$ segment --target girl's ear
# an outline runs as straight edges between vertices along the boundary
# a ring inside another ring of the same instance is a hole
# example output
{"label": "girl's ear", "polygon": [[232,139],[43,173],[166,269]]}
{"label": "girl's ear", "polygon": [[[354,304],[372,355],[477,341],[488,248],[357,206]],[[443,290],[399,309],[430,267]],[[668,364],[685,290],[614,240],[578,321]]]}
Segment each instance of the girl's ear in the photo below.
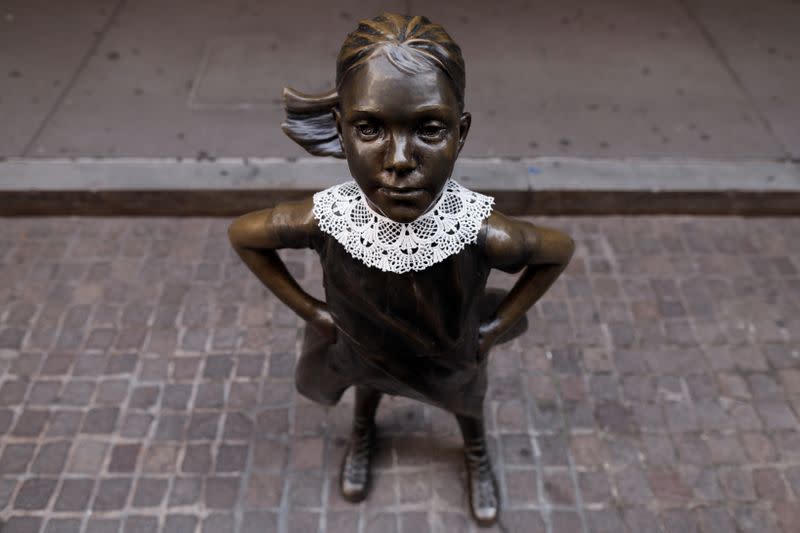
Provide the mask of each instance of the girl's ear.
{"label": "girl's ear", "polygon": [[343,141],[342,134],[341,113],[337,105],[332,108],[332,112],[334,117],[339,142],[341,146],[342,153],[344,153],[344,145]]}
{"label": "girl's ear", "polygon": [[458,152],[460,152],[464,144],[471,125],[471,114],[467,112],[463,112],[460,118],[459,127],[459,141]]}

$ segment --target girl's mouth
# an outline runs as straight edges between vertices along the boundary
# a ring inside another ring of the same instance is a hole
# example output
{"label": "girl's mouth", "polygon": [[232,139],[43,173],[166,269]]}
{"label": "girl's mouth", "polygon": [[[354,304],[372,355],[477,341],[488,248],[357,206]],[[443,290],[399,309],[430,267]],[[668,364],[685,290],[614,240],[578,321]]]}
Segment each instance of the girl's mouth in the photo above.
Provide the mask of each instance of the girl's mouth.
{"label": "girl's mouth", "polygon": [[409,199],[416,198],[426,193],[425,190],[420,188],[390,187],[380,187],[380,192],[391,199]]}

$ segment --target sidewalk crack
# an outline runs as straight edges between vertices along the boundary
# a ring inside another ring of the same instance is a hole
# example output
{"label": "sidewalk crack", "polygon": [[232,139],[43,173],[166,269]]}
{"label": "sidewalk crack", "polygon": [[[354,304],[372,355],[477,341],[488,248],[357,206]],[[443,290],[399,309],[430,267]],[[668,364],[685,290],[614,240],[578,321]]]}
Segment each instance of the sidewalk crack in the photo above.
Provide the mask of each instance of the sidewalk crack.
{"label": "sidewalk crack", "polygon": [[67,96],[72,90],[76,83],[87,67],[89,62],[96,52],[127,2],[127,0],[118,0],[111,11],[107,19],[100,30],[96,34],[92,42],[76,68],[56,100],[48,111],[22,151],[21,157],[30,157],[34,146],[40,138],[56,113],[62,105]]}
{"label": "sidewalk crack", "polygon": [[793,157],[785,144],[776,133],[770,121],[760,108],[756,99],[733,67],[728,57],[707,26],[692,8],[688,0],[678,0],[678,2],[684,10],[688,17],[697,27],[701,35],[732,80],[739,89],[744,95],[757,116],[762,126],[776,144],[786,159]]}

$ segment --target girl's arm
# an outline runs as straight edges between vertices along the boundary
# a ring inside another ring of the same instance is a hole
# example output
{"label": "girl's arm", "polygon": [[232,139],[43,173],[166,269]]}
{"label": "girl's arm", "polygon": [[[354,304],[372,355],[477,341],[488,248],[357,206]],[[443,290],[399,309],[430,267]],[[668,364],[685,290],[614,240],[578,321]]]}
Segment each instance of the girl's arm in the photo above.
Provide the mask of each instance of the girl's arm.
{"label": "girl's arm", "polygon": [[280,300],[321,333],[331,338],[335,336],[334,323],[325,303],[313,297],[301,288],[286,268],[276,250],[283,248],[310,248],[312,237],[319,232],[317,224],[312,212],[314,200],[310,199],[280,204],[274,208],[249,213],[235,220],[229,227],[228,234],[233,247],[242,260],[264,285]]}
{"label": "girl's arm", "polygon": [[509,272],[516,272],[523,268],[525,269],[506,297],[499,305],[493,317],[480,326],[480,352],[485,354],[492,345],[521,318],[527,311],[547,290],[567,266],[574,250],[574,243],[568,235],[553,229],[535,226],[524,221],[510,218],[496,212],[488,218],[485,245],[486,253],[492,267]]}

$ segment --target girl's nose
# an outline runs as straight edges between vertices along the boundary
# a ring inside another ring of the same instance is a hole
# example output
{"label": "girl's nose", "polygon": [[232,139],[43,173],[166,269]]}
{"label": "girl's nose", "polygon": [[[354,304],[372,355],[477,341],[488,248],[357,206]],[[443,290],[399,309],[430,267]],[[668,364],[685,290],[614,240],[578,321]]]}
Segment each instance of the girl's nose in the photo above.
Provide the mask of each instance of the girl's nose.
{"label": "girl's nose", "polygon": [[384,169],[393,171],[399,174],[407,173],[416,168],[417,164],[411,149],[411,143],[408,135],[403,133],[393,133],[390,138],[390,142],[386,154],[384,165]]}

